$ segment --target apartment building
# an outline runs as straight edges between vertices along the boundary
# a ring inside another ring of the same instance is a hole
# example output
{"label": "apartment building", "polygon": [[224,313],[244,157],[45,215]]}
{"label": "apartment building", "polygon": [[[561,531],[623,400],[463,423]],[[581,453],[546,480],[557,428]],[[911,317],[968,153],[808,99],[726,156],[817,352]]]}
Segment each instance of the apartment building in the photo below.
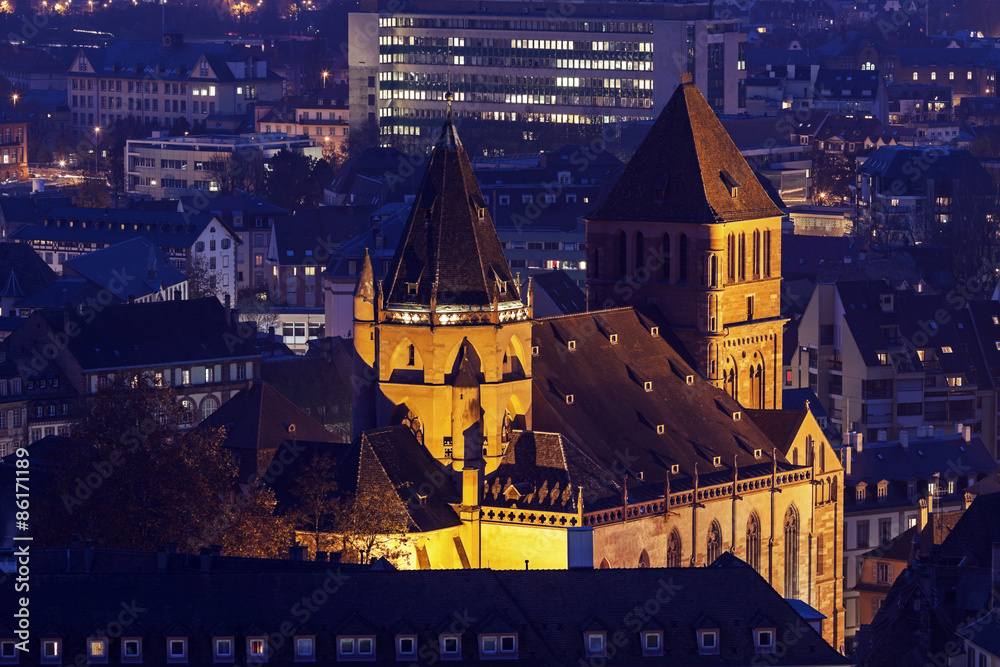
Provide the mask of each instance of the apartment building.
{"label": "apartment building", "polygon": [[28,174],[27,151],[27,120],[8,105],[0,103],[0,175],[4,181],[11,178],[22,179],[27,178]]}
{"label": "apartment building", "polygon": [[349,50],[351,125],[355,129],[368,120],[378,120],[384,140],[406,138],[416,146],[428,146],[443,117],[445,93],[453,92],[455,117],[487,123],[601,124],[656,118],[685,73],[690,73],[717,113],[735,114],[745,110],[744,90],[746,37],[737,20],[715,17],[712,3],[573,2],[570,8],[554,0],[526,4],[509,0],[414,0],[396,11],[388,0],[365,0],[361,12],[350,14]]}
{"label": "apartment building", "polygon": [[285,97],[268,107],[261,105],[257,107],[257,117],[254,129],[259,133],[281,132],[291,136],[313,136],[322,149],[324,157],[330,157],[345,146],[349,130],[348,87],[347,83],[339,83],[319,90],[309,95]]}
{"label": "apartment building", "polygon": [[223,44],[195,43],[185,41],[183,32],[168,28],[161,41],[118,41],[102,49],[80,49],[67,74],[67,93],[73,130],[78,134],[86,134],[126,117],[134,117],[150,128],[169,127],[182,118],[192,125],[198,123],[208,129],[233,129],[244,123],[252,124],[254,107],[257,101],[279,99],[282,94],[282,79],[267,68],[267,61],[250,51]]}
{"label": "apartment building", "polygon": [[249,133],[237,135],[209,134],[170,137],[154,131],[154,136],[147,139],[128,140],[125,151],[127,190],[130,194],[149,196],[153,199],[177,198],[193,189],[215,194],[220,190],[219,171],[235,154],[245,152],[259,152],[263,158],[259,166],[261,180],[265,163],[282,149],[317,158],[322,158],[322,151],[314,137],[292,136],[276,133]]}
{"label": "apartment building", "polygon": [[[867,442],[862,434],[850,434],[849,445],[841,450],[845,465],[843,510],[844,514],[844,603],[846,611],[845,631],[850,638],[876,615],[896,572],[884,566],[880,574],[877,562],[891,561],[894,539],[912,527],[924,528],[932,519],[928,516],[965,509],[967,502],[965,490],[996,468],[993,456],[979,437],[972,434],[969,426],[954,423],[949,427],[923,427],[901,431],[899,439]],[[876,558],[873,549],[880,550],[884,557]],[[862,599],[868,605],[861,608]]]}
{"label": "apartment building", "polygon": [[984,374],[983,349],[993,341],[981,342],[982,334],[977,332],[968,308],[956,309],[953,296],[925,293],[923,286],[858,281],[818,284],[798,325],[798,338],[789,379],[793,386],[811,388],[830,415],[831,422],[839,432],[859,431],[870,441],[878,440],[880,433],[895,437],[902,431],[925,427],[952,427],[957,422],[971,427],[994,452],[996,448],[996,416],[994,384]]}

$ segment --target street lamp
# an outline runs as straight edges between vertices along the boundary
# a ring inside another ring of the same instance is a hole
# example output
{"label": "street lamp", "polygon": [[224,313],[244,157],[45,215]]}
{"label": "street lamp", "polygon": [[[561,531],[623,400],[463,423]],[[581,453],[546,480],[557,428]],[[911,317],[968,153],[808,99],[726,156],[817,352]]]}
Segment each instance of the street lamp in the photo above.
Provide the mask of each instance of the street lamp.
{"label": "street lamp", "polygon": [[99,146],[100,140],[100,133],[101,129],[98,125],[94,127],[95,137],[95,171],[99,173],[99,166],[100,150]]}
{"label": "street lamp", "polygon": [[13,106],[16,106],[16,104],[19,98],[19,95],[16,93],[15,92],[12,96]]}
{"label": "street lamp", "polygon": [[323,84],[323,88],[327,87],[326,86],[327,77],[329,76],[329,72],[328,71],[324,71],[322,72]]}

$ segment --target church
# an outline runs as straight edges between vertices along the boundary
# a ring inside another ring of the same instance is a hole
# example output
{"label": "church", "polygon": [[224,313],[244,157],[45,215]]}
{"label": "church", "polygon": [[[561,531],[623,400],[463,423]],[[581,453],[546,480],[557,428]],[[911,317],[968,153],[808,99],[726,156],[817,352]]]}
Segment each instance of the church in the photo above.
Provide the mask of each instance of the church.
{"label": "church", "polygon": [[359,488],[390,485],[406,508],[411,529],[405,540],[410,567],[521,569],[701,567],[729,551],[749,564],[784,597],[800,599],[824,614],[823,635],[835,648],[843,643],[841,464],[809,410],[781,410],[780,214],[694,84],[681,83],[603,203],[588,217],[588,313],[534,319],[531,289],[511,273],[484,199],[449,112],[385,281],[375,281],[369,261],[362,266],[354,296],[354,453],[341,463]]}

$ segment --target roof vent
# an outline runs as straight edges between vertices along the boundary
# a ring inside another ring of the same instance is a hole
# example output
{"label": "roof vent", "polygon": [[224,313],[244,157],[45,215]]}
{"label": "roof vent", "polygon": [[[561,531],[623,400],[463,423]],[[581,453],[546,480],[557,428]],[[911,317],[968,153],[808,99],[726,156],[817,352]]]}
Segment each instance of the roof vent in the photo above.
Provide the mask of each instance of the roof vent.
{"label": "roof vent", "polygon": [[694,384],[694,376],[693,374],[689,374],[685,376],[685,380],[686,384],[690,386]]}
{"label": "roof vent", "polygon": [[760,459],[762,455],[762,450],[758,448],[754,450],[753,454],[755,459]]}
{"label": "roof vent", "polygon": [[643,481],[644,479],[644,472],[642,471],[636,471],[636,476],[639,481]]}
{"label": "roof vent", "polygon": [[567,342],[567,346],[570,351],[574,351],[576,348],[576,341],[574,340],[568,340]]}
{"label": "roof vent", "polygon": [[653,384],[652,381],[645,381],[643,387],[644,385],[644,390],[647,392],[652,392],[653,388]]}
{"label": "roof vent", "polygon": [[679,465],[677,464],[673,464],[670,470],[672,475],[673,474],[678,474],[679,472]]}
{"label": "roof vent", "polygon": [[737,421],[741,420],[741,412],[739,411],[735,411],[732,413],[732,417],[733,421]]}
{"label": "roof vent", "polygon": [[425,507],[427,502],[428,495],[424,493],[419,493],[419,491],[416,495],[418,502],[418,506]]}
{"label": "roof vent", "polygon": [[656,432],[661,435],[665,433],[665,425],[661,424],[657,424],[656,427]]}
{"label": "roof vent", "polygon": [[566,404],[570,405],[574,403],[574,395],[572,394],[567,394],[565,398]]}
{"label": "roof vent", "polygon": [[535,345],[536,346],[532,346],[531,351],[532,356],[538,356],[539,354],[539,346]]}
{"label": "roof vent", "polygon": [[288,433],[295,433],[296,429],[296,427],[294,423],[285,423],[284,425]]}
{"label": "roof vent", "polygon": [[609,335],[609,339],[612,344],[617,344],[618,342],[618,335],[617,333],[613,333]]}
{"label": "roof vent", "polygon": [[651,336],[656,337],[659,335],[659,327],[657,326],[651,326],[650,329]]}
{"label": "roof vent", "polygon": [[713,465],[717,467],[721,466],[721,456],[717,456],[713,457]]}

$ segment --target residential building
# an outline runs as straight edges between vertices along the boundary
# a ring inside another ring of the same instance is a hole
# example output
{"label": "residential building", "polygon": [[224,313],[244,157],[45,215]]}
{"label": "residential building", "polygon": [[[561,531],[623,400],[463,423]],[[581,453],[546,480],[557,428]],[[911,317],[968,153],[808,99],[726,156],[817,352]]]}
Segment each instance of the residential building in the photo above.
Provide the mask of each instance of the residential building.
{"label": "residential building", "polygon": [[953,91],[950,86],[942,84],[903,82],[886,86],[889,99],[889,123],[902,124],[917,121],[936,121],[949,119],[953,112]]}
{"label": "residential building", "polygon": [[[810,410],[773,410],[746,409],[693,366],[677,335],[685,324],[671,321],[650,303],[536,320],[502,251],[491,213],[448,111],[384,280],[376,282],[370,255],[363,260],[354,294],[353,342],[355,346],[354,443],[343,467],[344,491],[361,494],[391,487],[414,521],[404,549],[406,567],[522,569],[526,559],[532,568],[643,568],[664,565],[707,566],[728,550],[748,561],[782,596],[800,600],[823,614],[822,636],[834,646],[842,645],[842,515],[838,501],[844,471]],[[634,205],[622,200],[634,167],[655,173],[632,184],[676,174],[671,164],[651,158],[671,154],[673,146],[712,140],[713,150],[742,160],[694,84],[681,85],[644,144],[611,189],[604,206],[618,207],[625,219],[636,220],[634,207],[648,204],[641,185]],[[776,209],[744,162],[725,161],[750,193],[721,211],[778,226]],[[709,228],[719,224],[705,219],[696,194],[692,202],[678,200],[677,215]],[[639,284],[641,297],[657,293],[659,286]],[[758,397],[774,396],[772,387],[758,386]]]}
{"label": "residential building", "polygon": [[974,126],[1000,125],[1000,105],[996,97],[965,97],[956,109],[956,114],[959,119]]}
{"label": "residential building", "polygon": [[26,296],[44,288],[55,281],[58,276],[31,247],[25,244],[6,242],[0,242],[0,264],[6,271],[6,275],[0,275],[0,283],[3,283],[0,292],[0,316],[18,315],[15,305]]}
{"label": "residential building", "polygon": [[1000,493],[977,497],[938,548],[922,556],[897,578],[871,624],[858,635],[854,659],[859,665],[876,664],[892,667],[922,663],[929,656],[940,656],[940,660],[955,664],[990,665],[992,622],[996,601],[994,544],[1000,540],[996,517],[1000,507]]}
{"label": "residential building", "polygon": [[208,213],[191,214],[178,212],[169,213],[123,209],[100,209],[76,207],[57,207],[45,211],[35,222],[26,224],[7,235],[9,240],[30,245],[56,272],[62,272],[64,263],[78,256],[138,237],[145,237],[168,255],[176,268],[191,275],[196,272],[204,274],[207,287],[221,298],[235,299],[235,275],[234,262],[238,238],[218,217]]}
{"label": "residential building", "polygon": [[865,70],[837,70],[821,68],[817,75],[814,94],[809,103],[811,109],[836,113],[850,113],[868,115],[883,123],[889,122],[888,97],[884,79],[879,71]]}
{"label": "residential building", "polygon": [[902,430],[942,427],[953,428],[957,422],[970,426],[994,452],[997,437],[992,383],[983,383],[980,344],[968,310],[958,309],[942,295],[923,292],[923,288],[870,280],[818,284],[798,325],[798,346],[793,362],[793,386],[812,388],[830,414],[832,424],[843,433],[857,431],[870,441],[878,440],[880,431],[894,437]]}
{"label": "residential building", "polygon": [[782,214],[695,86],[688,81],[680,86],[601,205],[587,216],[588,301],[591,310],[626,305],[652,304],[661,308],[695,365],[697,372],[743,405],[754,408],[779,408],[783,321],[779,309]]}
{"label": "residential building", "polygon": [[791,207],[789,211],[795,234],[801,235],[843,237],[851,235],[852,223],[850,216],[852,210],[847,207],[821,206],[800,205]]}
{"label": "residential building", "polygon": [[209,197],[204,194],[181,196],[177,210],[188,213],[209,213],[222,220],[238,240],[236,246],[234,283],[238,289],[247,286],[265,286],[266,267],[265,260],[271,242],[275,220],[287,215],[286,211],[257,197],[240,192],[229,196],[216,193]]}
{"label": "residential building", "polygon": [[445,92],[453,92],[456,117],[486,124],[537,123],[597,125],[656,117],[685,73],[691,73],[715,111],[734,114],[744,111],[745,39],[738,20],[715,17],[711,3],[579,2],[569,14],[554,1],[539,2],[526,13],[522,5],[505,0],[483,2],[423,0],[409,2],[402,10],[384,1],[368,0],[349,19],[349,75],[352,132],[368,121],[378,121],[384,142],[404,140],[416,147],[430,146],[442,120]]}
{"label": "residential building", "polygon": [[[382,561],[367,567],[327,562],[223,557],[220,548],[206,547],[200,555],[172,553],[176,544],[156,553],[116,552],[86,544],[56,549],[32,549],[32,599],[39,628],[20,664],[46,664],[43,655],[81,656],[81,660],[115,664],[138,660],[144,665],[205,664],[232,659],[237,665],[259,661],[279,667],[308,663],[361,662],[382,665],[433,660],[466,664],[494,659],[510,665],[577,665],[580,661],[619,664],[674,662],[740,667],[766,662],[780,667],[805,664],[821,667],[843,667],[851,662],[824,642],[798,611],[744,563],[726,553],[709,568],[627,570],[554,571],[532,568],[528,571],[393,571]],[[323,622],[312,619],[292,626],[286,615],[319,590],[324,591]],[[117,619],[122,628],[64,612],[67,606],[85,605],[99,618]],[[245,596],[248,582],[268,580],[269,596]],[[0,598],[8,608],[17,608],[13,591],[5,589]],[[630,624],[635,605],[656,609]],[[17,637],[5,628],[0,650],[11,648]],[[17,563],[12,550],[1,563],[5,569]],[[116,577],[116,595],[107,591],[107,576]],[[301,557],[305,547],[292,547],[294,557]]]}
{"label": "residential building", "polygon": [[346,143],[349,129],[348,88],[347,83],[338,83],[318,90],[310,94],[283,98],[270,106],[257,105],[256,112],[255,132],[268,134],[277,132],[292,136],[313,136],[322,149],[324,157],[331,158],[338,152],[346,153]]}
{"label": "residential building", "polygon": [[254,105],[258,99],[273,100],[282,96],[282,79],[268,69],[266,60],[250,51],[223,44],[185,42],[183,32],[168,28],[161,41],[115,41],[105,48],[81,49],[68,70],[67,92],[73,129],[78,135],[93,135],[95,127],[107,127],[116,120],[131,116],[150,128],[169,128],[181,119],[192,125],[197,123],[210,131],[218,129],[238,129],[241,125],[252,126]]}
{"label": "residential building", "polygon": [[[103,306],[98,300],[80,309],[36,310],[4,341],[9,359],[14,362],[23,382],[40,382],[45,389],[46,373],[60,374],[61,388],[73,397],[90,397],[106,385],[110,375],[138,371],[152,374],[157,386],[172,386],[193,425],[212,414],[218,407],[260,375],[260,357],[253,337],[249,337],[231,321],[231,315],[214,296],[202,299]],[[66,341],[53,355],[43,354],[43,347],[53,339]],[[32,429],[31,442],[45,436],[46,432],[37,433]]]}
{"label": "residential building", "polygon": [[24,179],[28,177],[27,147],[27,119],[12,107],[4,102],[0,104],[0,175],[4,180],[11,179]]}
{"label": "residential building", "polygon": [[[861,626],[869,624],[883,602],[894,577],[902,571],[883,566],[881,575],[877,563],[882,562],[894,568],[891,547],[895,538],[910,528],[922,530],[930,523],[946,521],[941,515],[964,510],[967,505],[966,489],[994,469],[996,465],[990,452],[979,437],[970,434],[967,426],[961,426],[962,434],[926,428],[901,432],[899,440],[867,442],[861,434],[849,439],[847,445],[841,452],[845,462],[844,515],[844,546],[846,629],[847,637],[853,636]],[[871,549],[881,550],[883,555],[871,555]]]}
{"label": "residential building", "polygon": [[166,252],[155,246],[149,238],[137,237],[69,259],[62,266],[62,277],[40,289],[32,292],[15,304],[14,309],[23,318],[35,309],[46,308],[83,307],[96,301],[112,304],[188,299],[188,276],[175,267]]}
{"label": "residential building", "polygon": [[130,194],[143,195],[156,199],[177,198],[202,190],[208,198],[220,190],[219,178],[225,178],[234,154],[243,153],[260,157],[257,166],[249,165],[247,169],[257,169],[262,182],[266,163],[280,151],[285,150],[317,158],[322,158],[322,151],[314,138],[273,133],[267,134],[250,133],[237,135],[196,135],[169,137],[164,135],[143,139],[128,140],[125,150],[127,189]]}
{"label": "residential building", "polygon": [[66,91],[66,73],[67,65],[65,59],[55,56],[46,49],[23,43],[17,45],[8,43],[0,46],[0,75],[8,81],[15,90],[25,93],[29,91],[50,90]]}
{"label": "residential building", "polygon": [[974,204],[974,200],[988,190],[990,177],[978,160],[966,150],[939,146],[921,147],[885,146],[878,150],[858,168],[855,220],[860,229],[873,232],[881,244],[890,245],[939,244],[949,222],[960,222]]}

